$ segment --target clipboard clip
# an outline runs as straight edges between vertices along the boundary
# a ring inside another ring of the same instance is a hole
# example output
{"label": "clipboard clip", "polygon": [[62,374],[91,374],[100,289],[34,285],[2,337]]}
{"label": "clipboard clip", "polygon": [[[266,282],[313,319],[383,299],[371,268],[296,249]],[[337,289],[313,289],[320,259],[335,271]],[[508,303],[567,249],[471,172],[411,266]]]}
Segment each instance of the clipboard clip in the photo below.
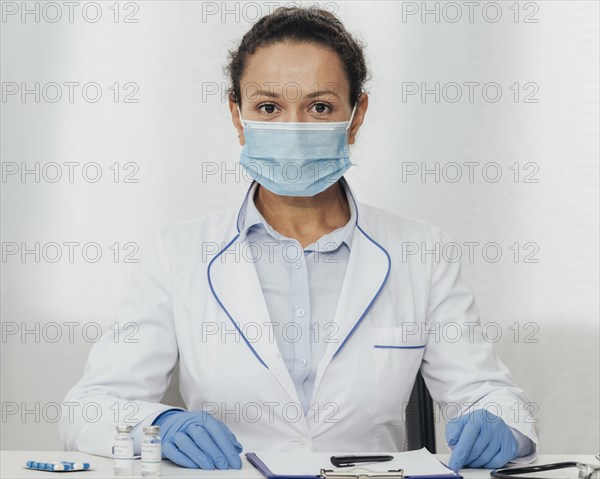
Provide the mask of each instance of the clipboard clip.
{"label": "clipboard clip", "polygon": [[360,471],[350,472],[321,469],[320,472],[320,476],[324,479],[404,479],[404,473],[403,469],[391,470],[384,472],[364,472]]}

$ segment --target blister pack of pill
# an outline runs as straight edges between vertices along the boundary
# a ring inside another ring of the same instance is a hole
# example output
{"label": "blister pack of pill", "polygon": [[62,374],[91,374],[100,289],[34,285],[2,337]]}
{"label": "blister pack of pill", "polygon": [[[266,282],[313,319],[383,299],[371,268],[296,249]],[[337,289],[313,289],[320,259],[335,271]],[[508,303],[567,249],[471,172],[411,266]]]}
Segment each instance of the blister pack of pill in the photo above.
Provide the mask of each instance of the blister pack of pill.
{"label": "blister pack of pill", "polygon": [[29,469],[36,470],[41,470],[51,472],[64,472],[81,471],[90,470],[90,463],[85,463],[62,461],[49,462],[27,461],[25,466]]}

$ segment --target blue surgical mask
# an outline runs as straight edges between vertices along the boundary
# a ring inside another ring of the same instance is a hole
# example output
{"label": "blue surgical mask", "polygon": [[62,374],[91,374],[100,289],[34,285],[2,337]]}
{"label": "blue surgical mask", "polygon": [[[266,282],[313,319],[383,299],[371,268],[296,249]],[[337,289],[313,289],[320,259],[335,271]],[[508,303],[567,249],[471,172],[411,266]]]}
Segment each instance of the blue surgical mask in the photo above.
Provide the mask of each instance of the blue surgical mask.
{"label": "blue surgical mask", "polygon": [[245,143],[242,150],[240,162],[253,179],[275,194],[287,196],[313,196],[323,191],[339,180],[351,165],[347,140],[347,131],[352,121],[356,108],[355,104],[349,121],[337,122],[280,122],[243,120],[238,106],[239,115],[243,126]]}

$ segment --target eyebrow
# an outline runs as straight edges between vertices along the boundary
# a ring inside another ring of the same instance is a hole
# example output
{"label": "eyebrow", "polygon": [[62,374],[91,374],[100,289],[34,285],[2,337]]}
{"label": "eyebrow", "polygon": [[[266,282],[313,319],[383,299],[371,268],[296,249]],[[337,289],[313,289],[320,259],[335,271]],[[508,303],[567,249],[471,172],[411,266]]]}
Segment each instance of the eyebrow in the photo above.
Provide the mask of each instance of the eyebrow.
{"label": "eyebrow", "polygon": [[[338,94],[331,90],[320,90],[322,91],[317,91],[309,93],[310,94],[305,95],[305,98],[312,98],[325,95],[332,95],[339,98]],[[265,96],[277,99],[281,98],[281,95],[272,91],[262,90],[256,90],[255,93],[258,96]]]}

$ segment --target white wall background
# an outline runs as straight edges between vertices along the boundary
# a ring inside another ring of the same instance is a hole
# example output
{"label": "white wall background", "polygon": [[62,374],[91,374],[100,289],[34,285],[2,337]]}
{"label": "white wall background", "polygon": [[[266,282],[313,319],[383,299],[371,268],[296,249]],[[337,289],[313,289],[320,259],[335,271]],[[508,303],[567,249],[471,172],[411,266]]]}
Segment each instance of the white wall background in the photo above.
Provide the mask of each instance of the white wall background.
{"label": "white wall background", "polygon": [[[356,164],[346,176],[362,201],[442,226],[459,242],[499,243],[504,255],[496,264],[484,259],[479,245],[471,262],[464,252],[463,264],[478,301],[483,323],[498,323],[503,332],[495,348],[517,381],[538,405],[542,453],[595,453],[599,452],[598,167],[598,3],[592,1],[480,2],[471,21],[466,3],[426,2],[426,8],[440,11],[439,23],[432,13],[421,19],[422,2],[352,2],[329,2],[350,31],[365,40],[373,81],[369,84],[370,107],[353,154]],[[22,2],[3,2],[1,23],[2,137],[2,332],[1,353],[2,449],[59,449],[56,405],[79,378],[98,326],[106,333],[111,324],[113,309],[132,265],[123,261],[126,242],[138,243],[153,227],[239,204],[247,185],[233,176],[203,178],[203,168],[211,161],[234,169],[240,150],[224,99],[226,54],[271,2],[220,3],[140,1],[119,4],[117,23],[113,2],[98,2],[102,17],[94,24],[95,6],[80,1],[70,22],[68,6],[57,2],[63,16],[55,23],[57,8],[30,1],[26,7],[41,14],[21,16]],[[402,96],[409,82],[439,84],[446,97]],[[403,170],[423,164],[432,169],[438,162],[442,177],[403,176]],[[82,84],[99,83],[103,96],[96,104],[82,98]],[[483,98],[481,85],[493,82],[501,86],[502,97],[495,103]],[[96,264],[82,256],[82,244],[99,243],[103,255]],[[124,103],[125,83],[136,83],[135,103]],[[82,175],[83,166],[96,161],[103,176],[94,184],[95,169],[87,167],[88,181]],[[20,95],[23,86],[30,89],[39,81],[41,98]],[[131,162],[136,165],[135,183],[122,182]],[[463,166],[463,178],[456,183],[449,162]],[[452,104],[455,94],[451,81],[463,86],[463,99]],[[33,249],[37,241],[43,254],[20,256],[23,247]],[[62,258],[53,264],[53,241],[62,246]],[[479,82],[472,103],[465,82]],[[63,97],[54,103],[53,81],[61,85]],[[66,242],[80,243],[70,263]],[[474,180],[469,182],[466,162],[476,162]],[[52,184],[56,171],[50,163],[62,165],[62,179]],[[23,167],[33,169],[37,163],[42,172],[21,177]],[[65,82],[78,82],[71,103]],[[535,263],[524,262],[524,254],[535,250]],[[121,95],[116,103],[111,86],[117,81]],[[521,255],[516,263],[511,246],[517,241]],[[438,423],[438,443],[443,447],[443,422]],[[68,162],[75,162],[73,183],[69,181]],[[510,167],[516,163],[520,174],[517,183]],[[535,88],[534,103],[523,101]],[[491,183],[498,166],[503,177]],[[115,263],[113,243],[122,254]],[[114,182],[114,163],[122,176]],[[514,83],[519,82],[517,103],[514,96]],[[452,23],[459,7],[463,18]],[[498,7],[503,17],[493,23]],[[416,15],[402,15],[417,7]],[[8,94],[16,83],[18,94]],[[15,242],[20,251],[11,256]]]}

